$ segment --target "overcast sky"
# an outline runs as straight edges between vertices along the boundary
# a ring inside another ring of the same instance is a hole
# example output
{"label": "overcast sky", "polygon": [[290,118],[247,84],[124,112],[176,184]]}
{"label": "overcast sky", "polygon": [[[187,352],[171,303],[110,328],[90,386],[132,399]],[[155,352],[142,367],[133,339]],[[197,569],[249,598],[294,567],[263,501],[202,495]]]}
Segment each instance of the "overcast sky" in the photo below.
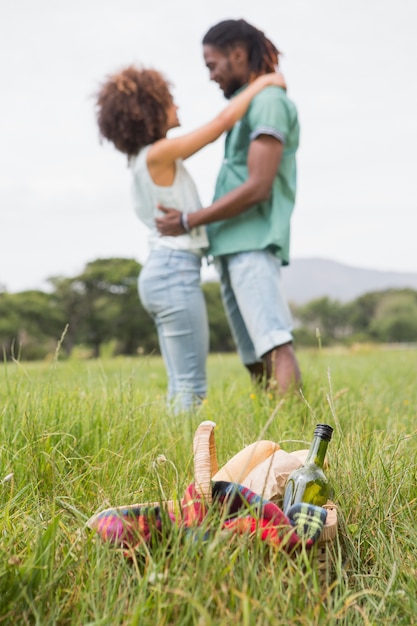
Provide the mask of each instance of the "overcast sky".
{"label": "overcast sky", "polygon": [[[243,17],[264,31],[284,53],[281,64],[287,80],[289,94],[298,107],[301,127],[301,143],[298,155],[299,188],[292,224],[292,258],[317,256],[360,267],[417,272],[416,232],[417,190],[417,86],[415,65],[417,60],[417,0],[212,0],[202,3],[191,0],[71,0],[3,0],[0,25],[0,64],[1,86],[0,109],[0,285],[12,292],[45,287],[48,276],[75,276],[89,261],[117,256],[145,261],[147,254],[146,233],[133,212],[130,190],[130,177],[125,158],[109,144],[99,144],[94,112],[94,94],[106,75],[134,62],[161,70],[173,83],[183,131],[194,128],[218,112],[225,103],[217,84],[210,82],[202,57],[201,39],[209,27],[222,19]],[[223,150],[223,137],[187,162],[196,180],[204,205],[210,202]]]}

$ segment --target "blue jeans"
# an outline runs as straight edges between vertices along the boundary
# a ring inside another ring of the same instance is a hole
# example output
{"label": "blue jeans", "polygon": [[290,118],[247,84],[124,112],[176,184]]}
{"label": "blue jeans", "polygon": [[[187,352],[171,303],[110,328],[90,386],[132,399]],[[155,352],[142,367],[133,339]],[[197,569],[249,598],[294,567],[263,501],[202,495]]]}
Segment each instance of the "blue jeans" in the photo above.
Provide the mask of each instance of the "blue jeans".
{"label": "blue jeans", "polygon": [[205,300],[201,287],[200,275],[201,261],[200,257],[190,252],[165,248],[152,251],[146,264],[140,274],[138,282],[139,294],[142,304],[153,319],[157,329],[160,348],[168,374],[168,398],[173,404],[175,412],[188,409],[205,397],[207,389],[206,376],[206,363],[209,345],[209,332]]}
{"label": "blue jeans", "polygon": [[220,277],[222,299],[233,337],[241,359],[245,365],[256,363],[267,353],[277,347],[292,341],[292,317],[281,285],[281,260],[268,250],[260,250],[231,254],[215,258],[215,265]]}

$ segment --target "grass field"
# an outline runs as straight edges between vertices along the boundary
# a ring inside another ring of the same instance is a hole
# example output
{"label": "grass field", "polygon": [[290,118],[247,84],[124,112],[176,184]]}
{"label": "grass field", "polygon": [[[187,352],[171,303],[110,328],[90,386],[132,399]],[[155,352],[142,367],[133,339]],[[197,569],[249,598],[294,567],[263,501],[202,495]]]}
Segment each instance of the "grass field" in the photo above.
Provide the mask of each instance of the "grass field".
{"label": "grass field", "polygon": [[[165,375],[160,358],[149,358],[3,364],[0,380],[0,624],[79,625],[193,625],[197,626],[313,624],[417,624],[417,359],[416,350],[364,348],[356,349],[298,351],[304,379],[303,398],[290,398],[281,404],[250,386],[247,375],[234,355],[211,355],[209,362],[209,398],[195,414],[172,417],[164,407]],[[119,550],[103,544],[86,529],[86,521],[93,513],[109,506],[180,497],[193,477],[192,439],[199,422],[208,419],[216,421],[216,447],[220,465],[256,438],[272,439],[289,451],[308,446],[316,423],[327,422],[336,429],[328,453],[330,464],[328,474],[339,510],[340,529],[335,548],[334,583],[327,588],[320,588],[312,559],[303,554],[293,558],[256,540],[217,533],[207,542],[184,542],[174,530],[167,541],[129,562]],[[164,455],[168,462],[156,464],[158,455]]]}

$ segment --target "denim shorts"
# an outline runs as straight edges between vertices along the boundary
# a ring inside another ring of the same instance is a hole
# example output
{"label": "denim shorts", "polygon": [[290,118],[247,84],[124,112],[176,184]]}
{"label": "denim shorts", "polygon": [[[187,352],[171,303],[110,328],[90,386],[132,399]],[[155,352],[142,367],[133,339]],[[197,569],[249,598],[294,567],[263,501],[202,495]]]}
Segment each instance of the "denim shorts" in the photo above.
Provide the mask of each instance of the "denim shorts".
{"label": "denim shorts", "polygon": [[236,253],[215,258],[215,265],[220,277],[222,299],[233,337],[242,362],[247,365],[259,361],[263,356],[274,348],[292,341],[292,333],[293,325],[292,316],[283,291],[281,276],[281,260],[268,250]]}
{"label": "denim shorts", "polygon": [[194,405],[206,395],[206,365],[209,343],[208,321],[204,296],[202,291],[200,278],[201,258],[192,252],[165,248],[152,251],[139,277],[139,296],[144,307],[152,317],[157,329],[160,348],[166,367],[168,378],[168,398],[177,410],[186,410]]}

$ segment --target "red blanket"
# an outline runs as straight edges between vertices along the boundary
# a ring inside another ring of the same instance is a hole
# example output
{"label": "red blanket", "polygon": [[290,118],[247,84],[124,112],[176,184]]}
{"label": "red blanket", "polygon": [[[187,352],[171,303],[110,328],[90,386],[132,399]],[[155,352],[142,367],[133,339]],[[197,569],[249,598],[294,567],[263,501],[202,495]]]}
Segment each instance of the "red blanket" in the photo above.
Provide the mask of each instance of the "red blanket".
{"label": "red blanket", "polygon": [[[220,528],[227,529],[234,533],[256,535],[274,545],[280,545],[289,552],[302,544],[309,548],[318,539],[326,519],[326,509],[307,504],[293,505],[287,517],[277,505],[264,499],[245,487],[234,483],[216,482],[213,486],[213,502],[209,508],[197,492],[194,484],[189,485],[184,494],[179,517],[169,514],[169,518],[162,516],[160,507],[132,507],[109,509],[95,517],[93,526],[102,539],[129,550],[138,548],[142,543],[149,543],[153,537],[162,536],[163,523],[175,524],[189,533],[194,532],[202,526],[206,527],[207,515],[215,510]],[[208,536],[212,529],[206,528]]]}

